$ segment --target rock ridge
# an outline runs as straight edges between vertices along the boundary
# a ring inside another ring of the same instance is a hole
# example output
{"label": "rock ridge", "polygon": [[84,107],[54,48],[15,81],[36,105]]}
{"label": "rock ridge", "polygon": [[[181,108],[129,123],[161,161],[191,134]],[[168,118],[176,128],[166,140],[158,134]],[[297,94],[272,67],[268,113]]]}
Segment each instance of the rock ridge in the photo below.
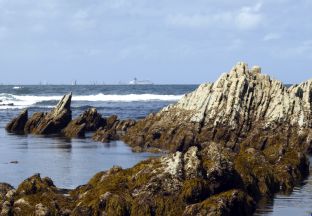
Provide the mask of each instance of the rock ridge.
{"label": "rock ridge", "polygon": [[229,73],[223,73],[216,82],[202,84],[194,91],[187,94],[175,104],[166,107],[156,114],[151,115],[140,121],[126,134],[125,141],[133,146],[144,145],[168,149],[173,151],[186,149],[191,145],[196,145],[208,141],[212,141],[223,142],[232,148],[239,148],[242,141],[253,134],[266,133],[273,130],[286,131],[291,127],[296,128],[304,133],[312,129],[312,79],[298,85],[294,85],[288,88],[280,81],[272,79],[267,75],[262,74],[259,65],[249,69],[246,63],[240,62],[233,67]]}

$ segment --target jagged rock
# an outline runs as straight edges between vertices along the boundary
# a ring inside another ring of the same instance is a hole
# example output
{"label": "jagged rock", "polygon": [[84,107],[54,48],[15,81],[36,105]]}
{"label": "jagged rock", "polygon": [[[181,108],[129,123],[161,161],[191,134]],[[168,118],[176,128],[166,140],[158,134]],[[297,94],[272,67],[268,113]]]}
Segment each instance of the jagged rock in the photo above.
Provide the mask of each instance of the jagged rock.
{"label": "jagged rock", "polygon": [[85,123],[86,125],[86,131],[96,131],[97,129],[105,124],[105,119],[97,112],[96,108],[91,108],[87,110],[82,114],[82,115],[78,117],[77,122],[78,124],[82,124]]}
{"label": "jagged rock", "polygon": [[109,141],[119,140],[119,135],[118,137],[115,129],[100,129],[95,132],[95,133],[92,137],[93,140],[105,143],[111,142]]}
{"label": "jagged rock", "polygon": [[28,119],[28,110],[26,109],[24,109],[19,115],[18,117],[14,118],[11,122],[7,124],[6,129],[8,132],[17,133],[22,133],[24,132],[24,128],[26,123]]}
{"label": "jagged rock", "polygon": [[[100,212],[105,215],[183,215],[197,215],[189,213],[200,211],[198,207],[204,203],[216,202],[219,200],[224,200],[224,204],[220,205],[214,205],[214,211],[226,211],[231,214],[239,212],[243,215],[251,215],[255,206],[253,199],[244,191],[243,183],[241,179],[236,177],[237,173],[233,167],[224,165],[231,162],[221,158],[233,159],[233,155],[228,156],[226,150],[218,152],[218,156],[214,156],[215,150],[211,147],[207,146],[204,150],[200,150],[196,147],[190,147],[186,153],[179,152],[141,162],[132,168],[125,170],[119,168],[99,173],[90,180],[87,187],[80,187],[73,191],[70,196],[75,197],[77,205],[75,212],[82,212],[86,208],[91,215]],[[210,185],[219,180],[219,186],[218,190]],[[94,202],[94,197],[99,197],[98,201]],[[215,172],[220,169],[228,171]],[[224,166],[219,169],[220,163]],[[233,189],[238,187],[238,191]]]}
{"label": "jagged rock", "polygon": [[213,216],[236,215],[252,215],[255,208],[255,204],[252,198],[242,191],[238,190],[230,190],[232,191],[225,192],[211,197],[204,201],[200,203],[187,206],[184,212],[183,211],[183,216]]}
{"label": "jagged rock", "polygon": [[67,95],[64,95],[57,105],[51,112],[47,113],[35,113],[27,122],[25,126],[25,131],[28,132],[36,134],[53,134],[60,133],[62,129],[66,127],[71,120],[71,108],[70,110],[71,100],[72,94],[71,93]]}
{"label": "jagged rock", "polygon": [[[25,215],[34,215],[37,210],[54,215],[129,215],[251,215],[260,196],[270,196],[279,190],[288,191],[308,174],[309,164],[305,153],[312,145],[311,126],[311,80],[288,89],[278,82],[262,74],[259,66],[249,70],[246,64],[240,63],[228,74],[222,75],[219,80],[212,84],[204,84],[175,104],[167,107],[157,114],[152,114],[137,123],[130,121],[121,121],[115,116],[105,119],[105,123],[95,134],[94,139],[107,140],[122,138],[138,149],[144,149],[153,147],[169,149],[175,152],[158,158],[151,158],[128,169],[117,167],[97,174],[85,185],[78,187],[65,196],[48,178],[42,179],[38,174],[26,180],[10,195],[6,194],[1,210],[6,214]],[[40,124],[46,116],[38,114],[31,121]]]}
{"label": "jagged rock", "polygon": [[[241,141],[248,137],[253,137],[255,133],[260,134],[262,139],[265,139],[264,134],[268,137],[274,134],[273,130],[282,130],[286,131],[290,128],[295,128],[308,134],[312,127],[312,80],[288,88],[279,81],[273,80],[267,75],[262,74],[259,66],[249,69],[246,63],[239,63],[228,73],[224,74],[214,83],[202,84],[193,92],[185,95],[180,101],[173,105],[168,106],[155,115],[151,115],[140,121],[125,135],[124,140],[132,146],[151,146],[163,148],[174,151],[177,150],[185,150],[192,145],[199,145],[207,141],[214,141],[226,145],[231,148],[238,150]],[[298,133],[292,133],[293,138],[298,137]],[[257,145],[261,145],[259,138]]]}
{"label": "jagged rock", "polygon": [[1,209],[0,216],[9,216],[13,215],[12,212],[12,206],[10,202],[8,201],[6,201],[2,204]]}
{"label": "jagged rock", "polygon": [[35,133],[36,130],[40,122],[42,121],[46,114],[41,112],[37,112],[33,114],[28,120],[25,125],[24,129],[25,133]]}
{"label": "jagged rock", "polygon": [[234,152],[230,149],[216,143],[206,143],[200,148],[192,146],[184,153],[180,151],[157,158],[151,158],[136,165],[128,170],[116,166],[107,171],[98,173],[85,185],[80,186],[65,195],[63,191],[55,187],[51,179],[47,178],[41,178],[39,174],[33,176],[22,182],[12,194],[8,195],[13,188],[8,185],[3,185],[4,189],[2,194],[6,194],[1,203],[0,208],[3,213],[17,215],[143,215],[157,216],[166,215],[251,215],[255,208],[255,201],[262,195],[271,195],[279,189],[287,190],[293,187],[296,181],[304,177],[303,173],[308,170],[308,162],[304,154],[299,153],[294,149],[271,148],[261,151],[254,148],[242,149],[238,152]]}
{"label": "jagged rock", "polygon": [[128,120],[118,120],[118,117],[114,115],[111,116],[105,119],[105,122],[103,126],[97,130],[93,136],[93,140],[102,142],[106,143],[115,140],[123,139],[121,138],[125,135],[129,128],[133,127],[136,123],[136,121],[130,119]]}
{"label": "jagged rock", "polygon": [[71,199],[63,194],[62,190],[55,187],[52,180],[49,178],[41,178],[38,173],[22,182],[18,187],[16,191],[9,185],[5,184],[1,184],[0,187],[1,197],[7,190],[7,192],[0,204],[1,215],[5,216],[10,215],[40,215],[44,216],[49,215],[70,215],[71,209],[73,208]]}
{"label": "jagged rock", "polygon": [[86,124],[85,123],[79,124],[76,120],[72,120],[62,131],[63,134],[67,137],[77,137],[81,138],[85,137],[86,128]]}
{"label": "jagged rock", "polygon": [[91,108],[87,110],[77,118],[71,121],[63,131],[64,135],[68,137],[84,137],[86,131],[95,131],[102,126],[106,125],[106,119],[102,118],[102,117],[97,111],[95,108]]}
{"label": "jagged rock", "polygon": [[16,192],[19,194],[29,195],[39,193],[39,192],[54,191],[56,190],[56,188],[53,183],[51,179],[47,178],[42,178],[41,179],[40,174],[35,174],[35,175],[27,179],[19,185]]}
{"label": "jagged rock", "polygon": [[46,207],[41,203],[40,203],[36,205],[35,208],[35,215],[38,216],[47,216],[51,215],[49,209]]}
{"label": "jagged rock", "polygon": [[9,201],[10,199],[11,198],[6,196],[8,193],[9,192],[14,190],[13,186],[10,185],[6,183],[0,183],[0,213],[3,208],[3,205],[7,198]]}

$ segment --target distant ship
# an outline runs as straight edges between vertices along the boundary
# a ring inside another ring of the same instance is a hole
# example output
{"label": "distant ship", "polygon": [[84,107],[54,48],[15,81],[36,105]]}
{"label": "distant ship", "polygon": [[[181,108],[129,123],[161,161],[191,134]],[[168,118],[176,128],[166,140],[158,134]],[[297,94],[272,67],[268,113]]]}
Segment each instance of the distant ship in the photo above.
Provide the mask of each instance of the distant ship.
{"label": "distant ship", "polygon": [[152,81],[146,80],[139,80],[136,78],[133,79],[133,80],[129,82],[129,85],[152,85],[155,83],[150,82]]}

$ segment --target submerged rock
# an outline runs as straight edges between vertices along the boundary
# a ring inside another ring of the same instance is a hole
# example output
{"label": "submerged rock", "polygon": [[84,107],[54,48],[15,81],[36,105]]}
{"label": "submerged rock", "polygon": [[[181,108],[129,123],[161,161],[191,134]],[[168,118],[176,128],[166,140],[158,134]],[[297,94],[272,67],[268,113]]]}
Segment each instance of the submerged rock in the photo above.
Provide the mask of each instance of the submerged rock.
{"label": "submerged rock", "polygon": [[6,129],[8,132],[17,133],[22,133],[24,132],[24,128],[26,123],[28,119],[28,110],[26,109],[24,109],[20,114],[9,123],[7,124]]}

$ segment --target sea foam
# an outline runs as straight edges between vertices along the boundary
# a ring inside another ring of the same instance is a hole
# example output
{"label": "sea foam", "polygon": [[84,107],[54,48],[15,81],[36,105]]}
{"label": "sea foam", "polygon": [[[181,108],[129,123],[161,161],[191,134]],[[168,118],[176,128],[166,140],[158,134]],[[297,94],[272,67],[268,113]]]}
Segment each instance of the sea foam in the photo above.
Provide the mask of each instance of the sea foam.
{"label": "sea foam", "polygon": [[[141,102],[156,101],[176,101],[182,98],[183,95],[170,95],[148,94],[138,94],[116,95],[118,94],[106,95],[101,93],[94,95],[73,95],[72,101],[99,102],[138,102],[143,101]],[[1,93],[0,96],[1,103],[0,109],[17,108],[22,108],[29,107],[38,103],[50,101],[59,101],[62,97],[61,95],[57,96],[49,96],[27,95],[21,95],[5,94]],[[6,104],[14,104],[14,106],[9,106]]]}

